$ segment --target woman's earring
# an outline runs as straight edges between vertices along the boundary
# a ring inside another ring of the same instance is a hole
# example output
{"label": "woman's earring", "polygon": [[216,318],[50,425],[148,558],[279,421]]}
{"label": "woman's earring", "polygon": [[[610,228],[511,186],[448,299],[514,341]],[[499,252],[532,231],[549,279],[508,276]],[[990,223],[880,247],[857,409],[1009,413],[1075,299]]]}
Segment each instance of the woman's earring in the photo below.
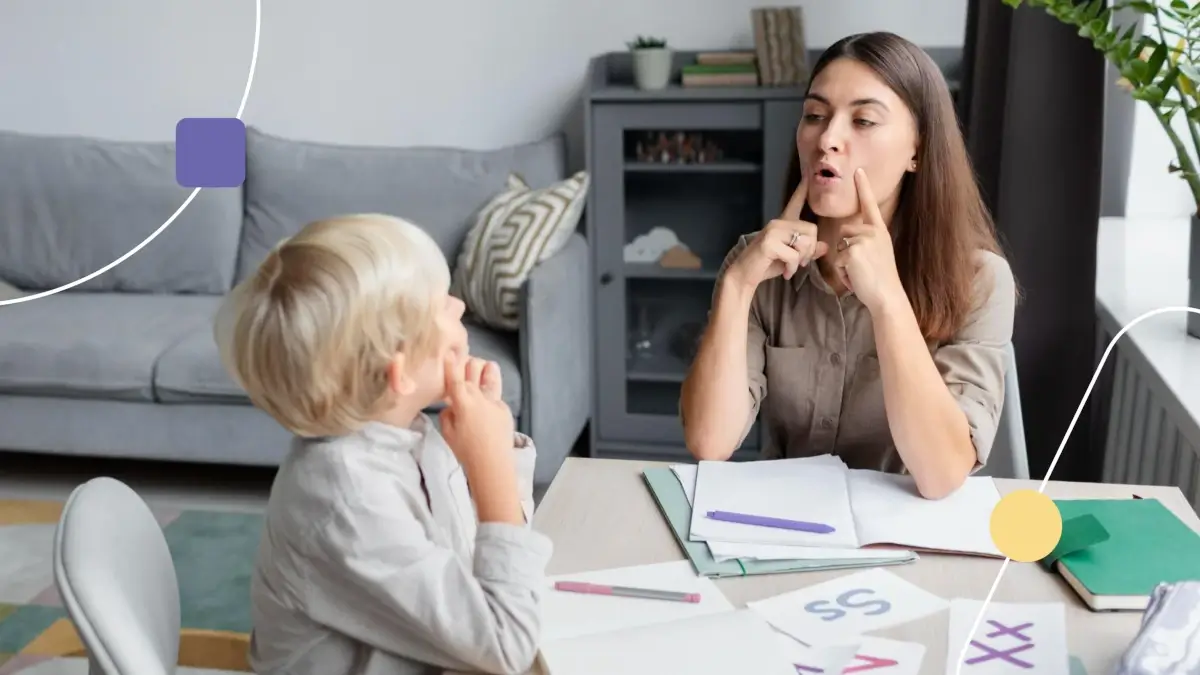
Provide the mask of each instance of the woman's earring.
{"label": "woman's earring", "polygon": [[917,165],[916,161],[912,161],[910,164],[910,171],[916,171]]}

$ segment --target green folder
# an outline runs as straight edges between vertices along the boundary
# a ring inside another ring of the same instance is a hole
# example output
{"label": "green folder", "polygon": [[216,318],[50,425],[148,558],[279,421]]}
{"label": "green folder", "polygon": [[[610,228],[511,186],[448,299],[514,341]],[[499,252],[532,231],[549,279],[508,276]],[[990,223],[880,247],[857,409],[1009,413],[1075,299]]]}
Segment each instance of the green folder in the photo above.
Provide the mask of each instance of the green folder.
{"label": "green folder", "polygon": [[1055,568],[1093,610],[1143,610],[1156,584],[1200,579],[1200,536],[1156,499],[1121,499],[1116,500],[1055,500],[1063,521],[1063,531],[1059,546],[1042,563],[1046,568]]}
{"label": "green folder", "polygon": [[643,470],[643,477],[671,530],[698,575],[713,578],[792,572],[846,569],[910,563],[919,558],[915,552],[904,558],[862,558],[807,560],[773,560],[769,561],[737,560],[718,561],[713,558],[705,542],[694,542],[689,539],[692,508],[680,483],[672,470],[664,467]]}

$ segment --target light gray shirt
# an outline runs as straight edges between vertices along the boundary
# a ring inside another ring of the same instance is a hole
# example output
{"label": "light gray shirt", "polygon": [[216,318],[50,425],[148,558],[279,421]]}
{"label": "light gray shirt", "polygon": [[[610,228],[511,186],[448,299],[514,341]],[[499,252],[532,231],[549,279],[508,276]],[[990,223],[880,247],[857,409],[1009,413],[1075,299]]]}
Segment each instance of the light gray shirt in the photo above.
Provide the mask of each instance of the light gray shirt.
{"label": "light gray shirt", "polygon": [[517,433],[514,449],[527,525],[478,523],[463,469],[430,419],[424,415],[408,430],[373,422],[357,434],[334,438],[297,440],[276,476],[266,511],[264,532],[251,584],[253,625],[249,662],[259,675],[388,675],[438,673],[446,670],[503,673],[525,672],[535,660],[540,636],[540,596],[545,586],[544,572],[553,548],[548,538],[529,527],[533,513],[532,480],[536,450],[528,437]]}

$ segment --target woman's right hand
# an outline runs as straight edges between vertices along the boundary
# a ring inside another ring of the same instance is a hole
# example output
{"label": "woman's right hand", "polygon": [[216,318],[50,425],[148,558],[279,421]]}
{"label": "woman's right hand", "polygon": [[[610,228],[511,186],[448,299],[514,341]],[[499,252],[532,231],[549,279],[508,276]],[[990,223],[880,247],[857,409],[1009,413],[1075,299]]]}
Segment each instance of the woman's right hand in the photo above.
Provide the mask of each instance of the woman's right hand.
{"label": "woman's right hand", "polygon": [[752,290],[764,281],[781,275],[790,280],[800,267],[805,267],[829,251],[826,243],[818,241],[818,232],[816,224],[800,220],[807,194],[807,176],[804,176],[780,217],[772,220],[751,240],[726,271],[726,277],[731,277]]}

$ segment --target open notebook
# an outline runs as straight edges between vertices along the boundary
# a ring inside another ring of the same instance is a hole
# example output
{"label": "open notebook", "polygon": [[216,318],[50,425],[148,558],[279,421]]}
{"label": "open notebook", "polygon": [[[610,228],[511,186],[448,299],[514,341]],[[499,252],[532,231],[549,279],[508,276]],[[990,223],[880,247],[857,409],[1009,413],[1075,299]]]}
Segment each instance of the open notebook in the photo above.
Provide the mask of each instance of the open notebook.
{"label": "open notebook", "polygon": [[[537,670],[546,675],[633,675],[684,672],[694,675],[722,675],[733,672],[750,672],[768,675],[795,675],[788,653],[781,647],[778,633],[763,619],[748,610],[736,610],[710,579],[696,575],[687,560],[561,575],[548,580],[543,609],[543,633]],[[690,603],[565,592],[552,588],[557,580],[564,580],[700,593],[700,603]]]}
{"label": "open notebook", "polygon": [[[715,557],[744,555],[765,550],[784,554],[788,547],[816,547],[824,549],[851,549],[894,546],[924,551],[963,553],[1003,558],[990,537],[990,515],[1001,497],[991,477],[971,477],[954,494],[936,501],[919,496],[912,477],[873,471],[848,469],[842,461],[829,455],[823,457],[742,462],[701,462],[690,469],[685,464],[673,468],[685,487],[694,470],[690,540],[706,542]],[[716,520],[706,516],[714,510],[826,524],[834,529],[828,533],[815,533]]]}

